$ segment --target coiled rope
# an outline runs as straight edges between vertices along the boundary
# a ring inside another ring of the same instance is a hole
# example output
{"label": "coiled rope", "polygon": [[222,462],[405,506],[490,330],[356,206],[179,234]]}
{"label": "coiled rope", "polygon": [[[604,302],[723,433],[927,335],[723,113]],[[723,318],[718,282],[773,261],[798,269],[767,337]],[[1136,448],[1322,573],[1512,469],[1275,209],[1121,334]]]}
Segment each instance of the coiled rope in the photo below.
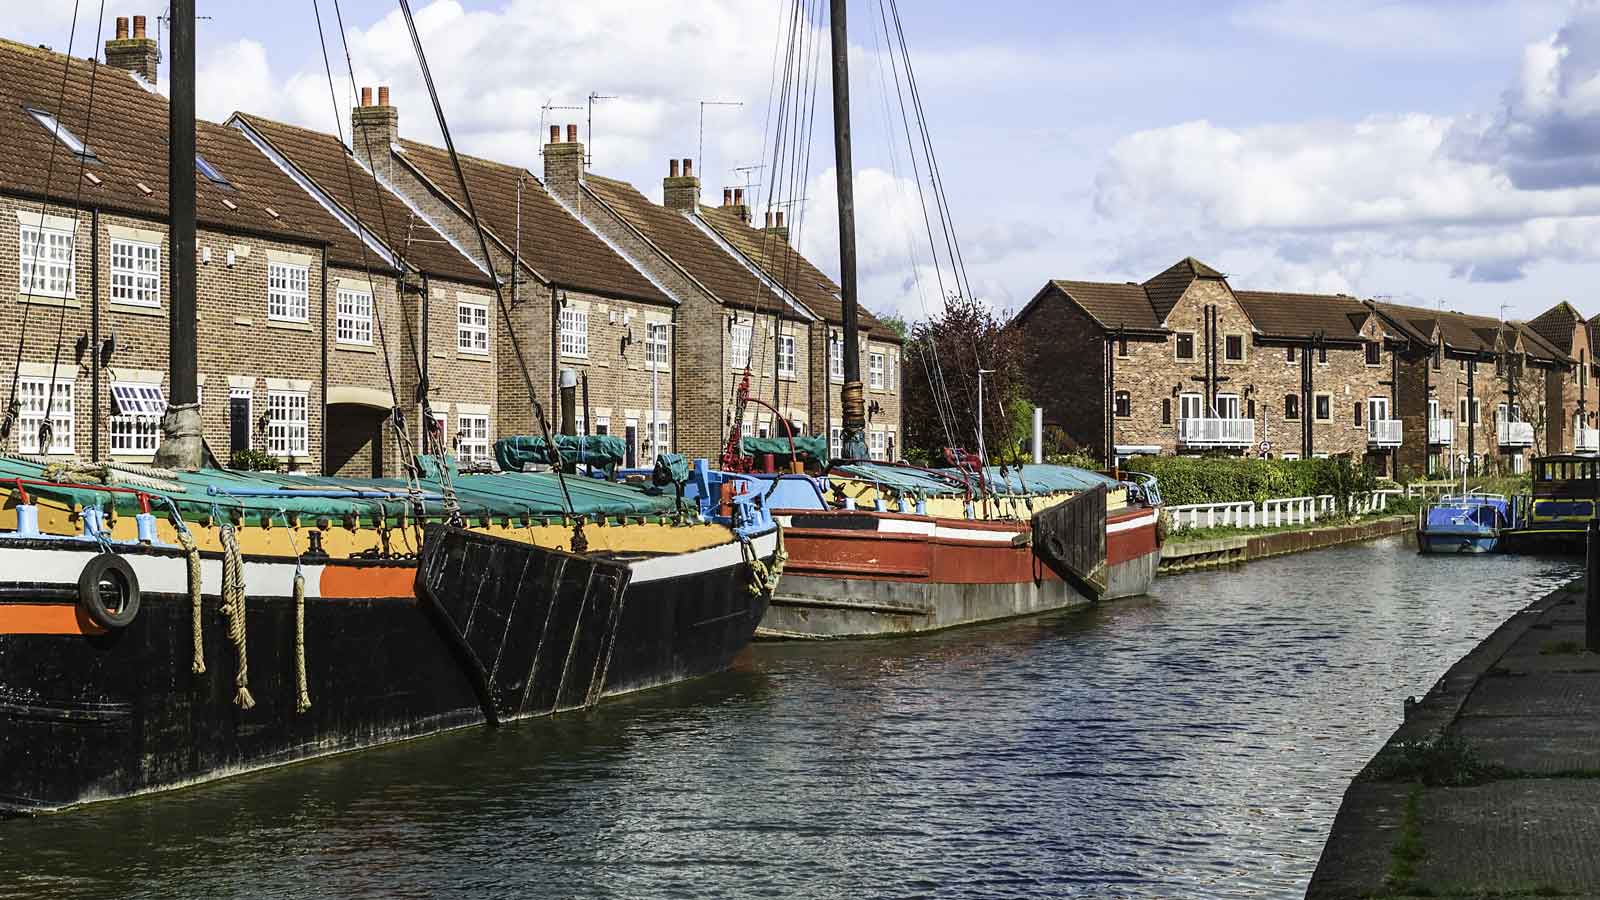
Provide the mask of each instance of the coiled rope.
{"label": "coiled rope", "polygon": [[295,657],[297,694],[296,699],[297,712],[302,714],[308,711],[312,705],[308,689],[305,648],[305,581],[302,558],[294,537],[294,526],[286,510],[280,510],[289,528],[287,533],[292,549],[296,556],[296,564],[293,582],[293,597],[295,608]]}
{"label": "coiled rope", "polygon": [[194,674],[202,674],[206,672],[203,649],[203,622],[201,568],[201,560],[197,544],[185,524],[179,519],[176,526],[178,539],[185,552],[188,572],[188,590],[192,616],[192,634],[193,656],[191,670]]}
{"label": "coiled rope", "polygon": [[777,540],[774,556],[770,564],[760,559],[749,537],[741,536],[741,545],[745,559],[751,571],[751,580],[748,587],[752,595],[770,594],[776,591],[788,556],[785,547],[782,526],[776,526]]}
{"label": "coiled rope", "polygon": [[229,636],[236,650],[238,665],[235,677],[236,692],[234,703],[247,711],[255,706],[255,702],[248,688],[248,653],[246,635],[246,600],[242,559],[238,545],[234,525],[225,522],[220,528],[220,538],[223,549],[222,610],[228,622]]}

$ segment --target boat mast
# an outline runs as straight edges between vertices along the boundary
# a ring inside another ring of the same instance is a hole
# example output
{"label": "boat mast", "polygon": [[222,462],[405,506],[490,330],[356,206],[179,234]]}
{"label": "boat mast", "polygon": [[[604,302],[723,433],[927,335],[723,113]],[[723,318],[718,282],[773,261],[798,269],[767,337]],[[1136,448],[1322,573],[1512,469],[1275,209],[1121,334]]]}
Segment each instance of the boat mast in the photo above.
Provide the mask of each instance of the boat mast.
{"label": "boat mast", "polygon": [[195,0],[172,0],[170,8],[171,90],[169,105],[169,241],[171,274],[168,408],[162,419],[163,440],[155,459],[157,465],[179,468],[196,468],[201,465],[203,444],[198,402],[196,300]]}
{"label": "boat mast", "polygon": [[849,103],[848,51],[846,19],[846,0],[830,0],[830,12],[836,177],[838,203],[843,331],[844,382],[843,389],[842,456],[847,459],[866,459],[869,455],[865,438],[865,404],[860,372],[858,335],[856,253]]}

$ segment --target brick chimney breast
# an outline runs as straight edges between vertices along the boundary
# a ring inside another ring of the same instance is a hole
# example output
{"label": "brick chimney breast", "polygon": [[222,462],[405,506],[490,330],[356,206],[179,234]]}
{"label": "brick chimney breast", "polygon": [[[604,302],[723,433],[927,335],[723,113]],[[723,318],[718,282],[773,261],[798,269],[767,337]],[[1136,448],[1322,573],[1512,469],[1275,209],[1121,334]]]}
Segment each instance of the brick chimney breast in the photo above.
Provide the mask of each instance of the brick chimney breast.
{"label": "brick chimney breast", "polygon": [[569,124],[566,131],[567,141],[560,141],[560,126],[551,126],[551,142],[544,147],[544,181],[546,189],[560,197],[566,198],[575,196],[583,180],[585,155],[585,145],[577,141],[577,127]]}
{"label": "brick chimney breast", "polygon": [[133,16],[133,37],[128,36],[128,21],[126,17],[118,17],[116,25],[116,38],[106,41],[105,56],[107,65],[134,73],[151,85],[155,85],[158,80],[160,54],[156,40],[146,36],[146,16]]}
{"label": "brick chimney breast", "polygon": [[372,88],[366,87],[361,88],[361,105],[352,109],[352,129],[351,133],[352,149],[356,157],[378,174],[387,177],[392,163],[391,146],[398,143],[398,109],[389,103],[389,94],[387,86],[380,86],[379,91],[379,103],[371,104]]}
{"label": "brick chimney breast", "polygon": [[700,180],[693,175],[693,160],[686,158],[681,161],[681,176],[679,172],[679,160],[672,160],[669,169],[669,175],[664,179],[663,186],[664,204],[667,208],[682,212],[694,212],[698,210],[700,191]]}
{"label": "brick chimney breast", "polygon": [[767,234],[785,243],[789,241],[789,230],[784,221],[784,212],[780,211],[767,213],[767,220],[765,230]]}

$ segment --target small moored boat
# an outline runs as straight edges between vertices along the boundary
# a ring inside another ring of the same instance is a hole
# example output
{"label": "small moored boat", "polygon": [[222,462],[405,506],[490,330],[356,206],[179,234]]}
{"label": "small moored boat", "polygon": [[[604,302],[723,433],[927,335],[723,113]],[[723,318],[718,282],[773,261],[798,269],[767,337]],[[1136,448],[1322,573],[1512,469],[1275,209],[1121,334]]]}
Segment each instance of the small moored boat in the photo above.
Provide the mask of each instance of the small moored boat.
{"label": "small moored boat", "polygon": [[1495,494],[1470,493],[1464,495],[1443,497],[1425,505],[1419,516],[1417,534],[1419,552],[1427,553],[1486,553],[1498,550],[1503,532],[1510,528],[1512,523],[1512,504],[1506,496]]}

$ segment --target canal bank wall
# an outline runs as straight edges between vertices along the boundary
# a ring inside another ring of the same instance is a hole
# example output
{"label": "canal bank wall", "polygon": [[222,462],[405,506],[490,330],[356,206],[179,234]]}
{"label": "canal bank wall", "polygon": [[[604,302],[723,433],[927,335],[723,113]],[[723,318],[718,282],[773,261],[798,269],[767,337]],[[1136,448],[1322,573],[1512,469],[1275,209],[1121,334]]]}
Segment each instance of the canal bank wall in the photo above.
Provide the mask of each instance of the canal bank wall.
{"label": "canal bank wall", "polygon": [[1162,548],[1162,556],[1158,574],[1173,574],[1207,568],[1240,564],[1252,560],[1318,549],[1410,532],[1415,526],[1415,517],[1402,515],[1386,517],[1370,521],[1332,526],[1314,526],[1297,530],[1192,541],[1168,541]]}
{"label": "canal bank wall", "polygon": [[1542,597],[1510,618],[1441,678],[1420,702],[1405,698],[1403,723],[1347,789],[1307,893],[1307,900],[1424,896],[1441,898],[1551,896],[1600,897],[1600,726],[1600,656],[1583,651],[1585,618],[1581,580]]}

